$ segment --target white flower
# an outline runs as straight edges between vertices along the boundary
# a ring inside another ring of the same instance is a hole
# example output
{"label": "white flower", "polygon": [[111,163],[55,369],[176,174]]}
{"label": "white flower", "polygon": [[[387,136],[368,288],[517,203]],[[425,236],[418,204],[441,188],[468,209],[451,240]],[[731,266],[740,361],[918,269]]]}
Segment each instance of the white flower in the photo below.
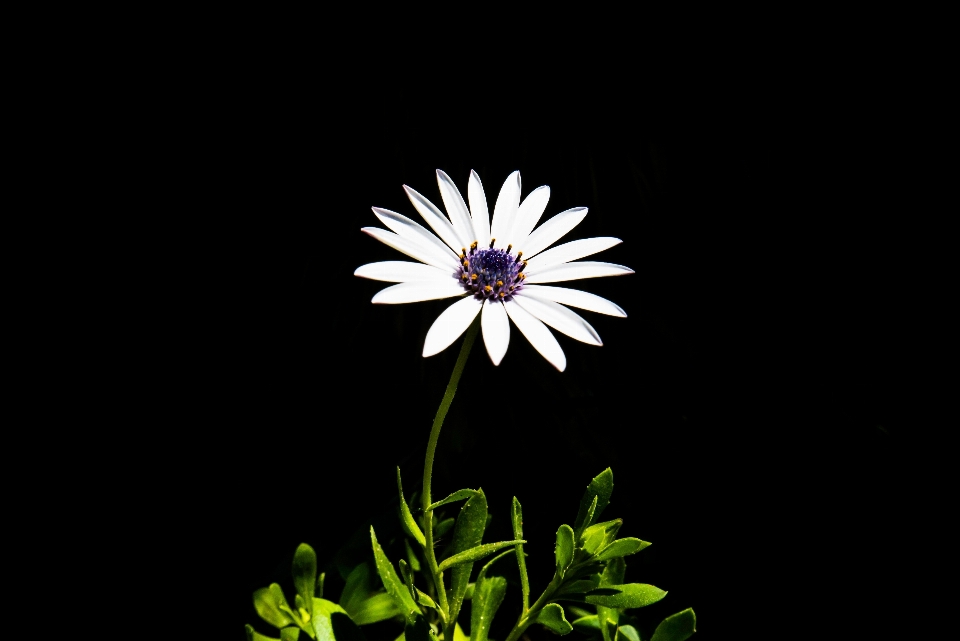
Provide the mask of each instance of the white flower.
{"label": "white flower", "polygon": [[462,298],[440,314],[427,333],[422,356],[433,356],[452,344],[480,313],[483,339],[490,358],[498,366],[508,349],[511,320],[537,351],[561,372],[567,363],[560,345],[544,324],[579,341],[598,346],[603,344],[592,326],[565,305],[622,318],[627,315],[617,304],[583,291],[542,285],[546,283],[634,273],[630,268],[615,264],[589,261],[571,262],[620,244],[621,239],[606,237],[577,240],[547,249],[585,218],[588,209],[580,207],[566,210],[534,229],[545,209],[551,191],[545,185],[533,191],[521,202],[520,172],[512,172],[499,192],[491,221],[481,179],[472,170],[468,185],[469,208],[452,180],[442,170],[436,170],[440,191],[448,217],[416,191],[404,185],[408,198],[434,232],[397,213],[374,206],[374,213],[390,230],[368,227],[361,231],[420,262],[390,261],[366,264],[355,270],[355,276],[396,283],[373,296],[372,303],[395,304],[456,297]]}

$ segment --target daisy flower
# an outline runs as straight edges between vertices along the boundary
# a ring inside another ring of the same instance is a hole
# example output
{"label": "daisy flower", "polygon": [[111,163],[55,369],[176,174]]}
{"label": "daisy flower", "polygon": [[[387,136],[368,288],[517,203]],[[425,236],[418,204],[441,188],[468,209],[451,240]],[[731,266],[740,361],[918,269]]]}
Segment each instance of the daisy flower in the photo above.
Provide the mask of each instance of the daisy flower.
{"label": "daisy flower", "polygon": [[602,237],[577,240],[549,248],[572,229],[588,214],[584,206],[563,211],[536,228],[547,204],[551,189],[543,185],[521,199],[520,172],[510,173],[499,193],[491,220],[481,178],[471,170],[467,191],[469,206],[452,180],[441,169],[436,171],[446,216],[431,202],[407,185],[403,187],[411,203],[434,233],[403,215],[374,206],[373,212],[388,229],[365,227],[361,231],[419,262],[389,261],[366,264],[354,271],[356,276],[398,284],[383,289],[372,298],[374,304],[397,304],[447,298],[461,298],[440,314],[427,333],[422,356],[433,356],[451,345],[480,314],[481,331],[488,354],[495,365],[499,365],[509,346],[511,321],[540,354],[561,372],[565,369],[566,356],[548,326],[572,338],[595,346],[603,344],[594,328],[569,307],[625,318],[626,313],[613,302],[587,292],[544,284],[596,277],[632,274],[633,270],[617,264],[588,261],[571,262],[597,253],[623,242],[617,238]]}

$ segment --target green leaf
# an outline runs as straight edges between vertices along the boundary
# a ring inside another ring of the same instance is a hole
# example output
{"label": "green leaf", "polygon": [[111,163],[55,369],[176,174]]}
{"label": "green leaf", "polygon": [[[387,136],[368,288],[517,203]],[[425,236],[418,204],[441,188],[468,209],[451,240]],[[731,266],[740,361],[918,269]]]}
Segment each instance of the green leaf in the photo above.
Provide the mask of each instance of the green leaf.
{"label": "green leaf", "polygon": [[442,500],[428,506],[428,511],[432,511],[444,505],[466,499],[468,499],[477,494],[477,490],[467,489],[461,489],[451,494]]}
{"label": "green leaf", "polygon": [[411,513],[408,505],[404,497],[402,486],[400,470],[399,465],[397,468],[397,481],[399,494],[401,517],[401,523],[405,532],[419,543],[421,547],[425,547],[426,543],[425,537],[420,529]]}
{"label": "green leaf", "polygon": [[567,582],[563,584],[557,594],[558,597],[564,595],[583,595],[599,587],[600,575],[596,574],[590,578]]}
{"label": "green leaf", "polygon": [[[612,470],[608,467],[589,483],[583,496],[575,525],[575,530],[578,539],[581,532],[598,518],[609,503],[613,488],[613,477]],[[588,518],[589,509],[594,497],[598,498],[592,516]]]}
{"label": "green leaf", "polygon": [[[282,640],[273,637],[269,637],[256,632],[252,626],[246,623],[245,628],[246,632],[248,641],[280,641]],[[299,628],[292,628],[298,631],[299,633]]]}
{"label": "green leaf", "polygon": [[[617,636],[617,627],[619,623],[620,611],[614,607],[607,607],[601,604],[597,604],[597,612],[601,630],[604,641],[615,641]],[[625,561],[621,558],[614,558],[607,563],[599,582],[599,588],[608,588],[612,586],[618,586],[623,583],[626,566]]]}
{"label": "green leaf", "polygon": [[634,537],[629,537],[614,541],[601,550],[597,554],[597,560],[604,561],[633,554],[642,550],[651,544]]}
{"label": "green leaf", "polygon": [[414,587],[416,595],[416,600],[418,604],[425,607],[429,607],[436,610],[440,610],[435,602],[430,596],[418,589],[419,588]]}
{"label": "green leaf", "polygon": [[386,556],[376,538],[373,526],[371,526],[371,541],[377,570],[386,591],[394,600],[398,608],[405,618],[408,625],[412,624],[416,615],[421,613],[419,608],[413,600],[405,584],[401,581],[392,564]]}
{"label": "green leaf", "polygon": [[388,594],[384,592],[378,592],[367,597],[357,605],[355,611],[348,611],[348,614],[357,626],[367,625],[390,619],[401,614],[394,599]]}
{"label": "green leaf", "polygon": [[573,630],[573,626],[565,619],[563,608],[559,605],[555,603],[549,603],[542,609],[537,618],[537,622],[543,625],[552,632],[558,635],[565,635]]}
{"label": "green leaf", "polygon": [[258,615],[266,622],[279,629],[295,623],[294,619],[281,609],[282,605],[290,609],[279,585],[274,583],[267,587],[256,590],[253,594],[253,602]]}
{"label": "green leaf", "polygon": [[634,627],[630,625],[619,626],[619,633],[623,635],[629,641],[641,641],[638,631]]}
{"label": "green leaf", "polygon": [[587,615],[574,620],[571,625],[576,631],[589,635],[594,632],[600,632],[600,626],[597,615]]}
{"label": "green leaf", "polygon": [[[588,553],[592,553],[605,547],[614,541],[618,532],[622,525],[623,521],[619,518],[613,520],[595,524],[585,529],[582,534],[580,540],[581,545],[585,550],[589,547]],[[602,535],[598,539],[597,534]]]}
{"label": "green leaf", "polygon": [[439,565],[439,571],[443,572],[447,569],[466,563],[471,563],[479,560],[498,550],[527,542],[523,540],[515,540],[513,541],[504,541],[480,545],[475,547],[453,555],[443,560]]}
{"label": "green leaf", "polygon": [[350,616],[355,619],[355,615],[368,595],[373,592],[373,588],[371,580],[371,569],[367,563],[360,563],[351,570],[346,579],[345,584],[340,596],[339,603]]}
{"label": "green leaf", "polygon": [[[519,570],[522,593],[523,611],[525,614],[529,609],[529,597],[530,591],[529,582],[525,560],[525,556],[522,544],[516,546],[515,553],[517,559]],[[521,505],[516,497],[513,497],[511,516],[514,539],[519,540],[523,539],[522,527],[523,521]]]}
{"label": "green leaf", "polygon": [[493,618],[504,599],[507,585],[506,579],[499,576],[485,578],[482,582],[478,581],[471,604],[471,622],[470,637],[471,641],[486,641]]}
{"label": "green leaf", "polygon": [[657,628],[652,636],[651,641],[684,641],[695,633],[696,619],[694,611],[690,608],[670,616],[663,620]]}
{"label": "green leaf", "polygon": [[438,541],[443,536],[454,526],[456,519],[452,517],[438,522],[434,528],[434,542]]}
{"label": "green leaf", "polygon": [[322,598],[325,579],[325,571],[319,574],[317,579],[316,588],[314,594],[314,598]]}
{"label": "green leaf", "polygon": [[312,620],[313,628],[316,634],[317,641],[364,641],[364,635],[357,626],[350,618],[341,606],[325,599],[315,598],[313,606],[315,615]]}
{"label": "green leaf", "polygon": [[413,622],[406,625],[404,632],[405,641],[437,641],[437,637],[423,616],[417,616]]}
{"label": "green leaf", "polygon": [[585,599],[587,603],[616,609],[635,608],[643,607],[657,602],[666,596],[667,592],[649,584],[626,584],[607,587],[602,587],[587,593]]}
{"label": "green leaf", "polygon": [[[461,509],[454,528],[452,547],[455,556],[480,545],[487,520],[487,500],[482,490],[478,490],[477,494],[468,499]],[[456,622],[469,582],[473,563],[468,561],[452,567],[450,587],[448,596],[449,608],[447,621],[451,623]]]}
{"label": "green leaf", "polygon": [[301,630],[297,627],[291,626],[281,630],[281,634],[280,641],[298,641]]}
{"label": "green leaf", "polygon": [[469,641],[469,637],[464,633],[460,625],[456,623],[454,634],[454,641]]}
{"label": "green leaf", "polygon": [[555,555],[557,567],[562,575],[569,566],[573,559],[574,549],[574,534],[573,530],[568,524],[561,525],[556,534]]}
{"label": "green leaf", "polygon": [[317,559],[316,554],[312,547],[305,543],[301,543],[297,548],[294,555],[292,566],[292,572],[294,584],[297,594],[301,598],[302,604],[298,604],[298,609],[302,607],[312,616],[313,612],[313,600],[315,592],[317,577]]}
{"label": "green leaf", "polygon": [[421,570],[421,566],[419,560],[410,544],[409,545],[409,540],[405,538],[404,541],[405,550],[407,555],[407,561],[410,566],[415,572],[419,572]]}

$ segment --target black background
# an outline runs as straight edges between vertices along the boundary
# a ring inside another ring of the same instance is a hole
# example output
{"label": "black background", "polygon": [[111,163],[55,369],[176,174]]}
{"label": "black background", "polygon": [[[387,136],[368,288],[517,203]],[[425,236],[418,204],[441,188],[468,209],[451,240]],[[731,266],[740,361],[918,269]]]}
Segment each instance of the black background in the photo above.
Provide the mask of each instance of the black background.
{"label": "black background", "polygon": [[[834,628],[887,633],[912,611],[895,589],[909,569],[918,447],[923,441],[911,365],[916,324],[903,310],[912,304],[911,281],[892,183],[873,169],[904,161],[890,141],[857,122],[835,86],[815,86],[800,95],[761,80],[735,84],[719,68],[678,75],[662,89],[624,72],[601,80],[586,65],[554,79],[521,70],[473,78],[467,65],[454,76],[328,64],[308,74],[309,65],[253,53],[204,78],[177,116],[189,120],[190,143],[172,177],[190,204],[173,215],[205,259],[169,318],[179,373],[166,392],[195,408],[170,419],[171,440],[190,443],[189,499],[172,508],[184,518],[190,577],[219,601],[218,625],[241,638],[244,622],[271,634],[252,609],[251,592],[274,581],[289,586],[289,563],[297,543],[309,542],[332,578],[334,556],[352,536],[395,508],[395,466],[401,466],[408,494],[418,485],[426,439],[460,343],[427,360],[420,356],[426,330],[449,301],[375,307],[368,301],[384,284],[353,277],[358,265],[403,257],[359,231],[378,224],[371,205],[417,217],[400,187],[405,183],[440,204],[434,171],[443,168],[463,191],[471,168],[481,174],[491,206],[507,174],[520,170],[523,196],[544,183],[553,190],[543,220],[571,207],[589,206],[589,215],[566,239],[616,235],[624,243],[594,258],[630,266],[636,274],[567,284],[607,297],[628,311],[624,320],[583,312],[605,342],[599,349],[557,336],[569,360],[565,373],[556,372],[514,328],[506,358],[495,368],[477,342],[441,437],[434,477],[435,497],[465,486],[485,489],[494,519],[487,542],[507,537],[511,496],[523,502],[533,589],[542,589],[550,572],[556,527],[573,521],[584,485],[609,465],[616,487],[605,518],[623,517],[622,534],[654,542],[652,547],[628,561],[628,580],[657,584],[671,594],[650,613],[651,620],[690,606],[698,613],[698,638],[770,638],[783,628],[824,634]],[[515,618],[515,589],[500,610],[501,625]]]}

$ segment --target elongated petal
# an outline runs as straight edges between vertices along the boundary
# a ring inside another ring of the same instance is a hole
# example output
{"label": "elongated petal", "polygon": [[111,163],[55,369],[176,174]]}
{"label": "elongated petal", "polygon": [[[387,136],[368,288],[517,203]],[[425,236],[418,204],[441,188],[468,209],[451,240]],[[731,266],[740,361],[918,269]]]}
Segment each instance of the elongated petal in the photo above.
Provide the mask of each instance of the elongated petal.
{"label": "elongated petal", "polygon": [[549,247],[571,230],[585,218],[588,209],[579,207],[570,209],[560,213],[548,220],[530,234],[528,238],[521,244],[516,244],[516,249],[522,251],[528,260]]}
{"label": "elongated petal", "polygon": [[609,263],[588,261],[580,261],[582,262],[566,263],[549,268],[526,279],[528,283],[541,283],[558,282],[588,278],[623,275],[635,273],[630,269],[624,266]]}
{"label": "elongated petal", "polygon": [[548,328],[540,321],[516,303],[516,299],[504,303],[504,307],[510,318],[535,349],[549,362],[561,372],[565,369],[566,361],[565,356],[559,344]]}
{"label": "elongated petal", "polygon": [[443,202],[455,230],[459,237],[468,242],[462,247],[469,247],[469,242],[476,240],[469,212],[460,191],[446,173],[438,169],[437,176]]}
{"label": "elongated petal", "polygon": [[530,276],[556,265],[573,261],[597,253],[621,243],[620,239],[609,237],[599,237],[572,241],[552,248],[529,260],[527,271]]}
{"label": "elongated petal", "polygon": [[497,240],[497,247],[506,247],[506,241],[514,224],[517,210],[519,205],[521,184],[519,171],[515,171],[509,175],[501,189],[495,205],[491,229],[491,236]]}
{"label": "elongated petal", "polygon": [[550,301],[545,301],[526,296],[522,292],[514,298],[518,305],[543,322],[553,328],[570,337],[585,343],[600,346],[602,342],[599,336],[592,326],[576,313],[557,303]]}
{"label": "elongated petal", "polygon": [[489,299],[484,302],[484,307],[481,318],[481,328],[485,346],[494,365],[499,365],[507,350],[509,342],[510,328],[508,317],[502,302],[490,301]]}
{"label": "elongated petal", "polygon": [[386,288],[377,293],[373,298],[371,303],[380,304],[400,304],[447,298],[464,295],[465,291],[454,278],[447,282],[427,281],[403,282]]}
{"label": "elongated petal", "polygon": [[519,206],[515,224],[509,235],[508,241],[518,248],[522,246],[541,217],[549,200],[550,190],[549,186],[541,186],[529,194]]}
{"label": "elongated petal", "polygon": [[[416,222],[398,213],[388,210],[374,207],[373,210],[378,219],[394,232],[403,237],[428,246],[435,247],[440,254],[445,256],[452,253],[449,247],[434,234]],[[459,253],[452,255],[455,260]]]}
{"label": "elongated petal", "polygon": [[442,269],[456,269],[456,260],[440,255],[436,248],[426,246],[417,242],[404,238],[390,231],[378,228],[367,227],[360,230],[365,233],[408,256],[427,264]]}
{"label": "elongated petal", "polygon": [[466,330],[482,308],[482,302],[472,296],[468,296],[447,308],[434,322],[427,333],[422,356],[428,357],[436,354],[450,346]]}
{"label": "elongated petal", "polygon": [[606,299],[591,293],[573,289],[529,284],[525,284],[523,291],[523,296],[553,301],[565,305],[598,313],[619,317],[627,317],[626,312],[617,305]]}
{"label": "elongated petal", "polygon": [[452,279],[456,283],[456,270],[444,270],[428,265],[403,261],[384,261],[363,265],[355,270],[354,275],[359,277],[388,282],[434,281],[445,282]]}
{"label": "elongated petal", "polygon": [[476,238],[481,246],[487,245],[490,239],[490,218],[486,199],[481,180],[476,172],[471,169],[471,173],[468,185],[468,197],[470,205],[471,216]]}
{"label": "elongated petal", "polygon": [[440,238],[444,242],[458,255],[465,245],[450,222],[440,211],[436,206],[414,189],[404,185],[403,187],[410,201],[428,224]]}

